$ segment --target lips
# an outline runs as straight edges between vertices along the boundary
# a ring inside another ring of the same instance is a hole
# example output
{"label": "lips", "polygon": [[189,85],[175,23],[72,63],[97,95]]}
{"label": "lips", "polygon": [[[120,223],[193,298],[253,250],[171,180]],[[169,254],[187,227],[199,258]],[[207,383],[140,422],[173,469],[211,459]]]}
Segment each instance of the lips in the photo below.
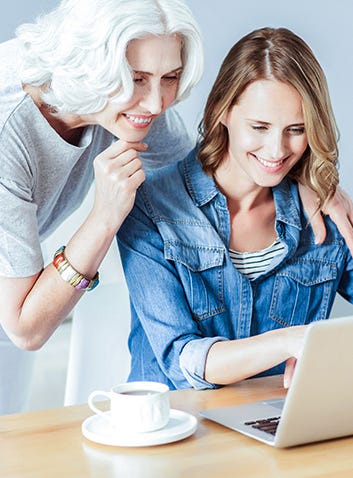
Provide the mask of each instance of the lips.
{"label": "lips", "polygon": [[250,155],[255,159],[263,166],[267,169],[270,169],[274,171],[280,169],[283,164],[288,158],[289,157],[284,158],[280,160],[274,161],[269,161],[259,157],[253,154]]}
{"label": "lips", "polygon": [[125,113],[124,115],[127,120],[131,124],[135,127],[139,128],[143,128],[151,124],[153,117],[153,116],[134,115]]}

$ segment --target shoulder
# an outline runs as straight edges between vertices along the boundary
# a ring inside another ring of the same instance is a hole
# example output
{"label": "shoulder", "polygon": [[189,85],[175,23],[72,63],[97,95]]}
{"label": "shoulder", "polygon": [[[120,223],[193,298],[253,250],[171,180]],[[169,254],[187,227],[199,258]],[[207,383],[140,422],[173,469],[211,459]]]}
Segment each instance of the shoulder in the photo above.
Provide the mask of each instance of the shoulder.
{"label": "shoulder", "polygon": [[160,168],[152,170],[146,171],[146,179],[138,191],[137,200],[149,205],[160,208],[167,203],[174,203],[177,199],[181,200],[183,196],[187,193],[185,185],[183,170],[183,160],[170,164]]}
{"label": "shoulder", "polygon": [[18,61],[19,53],[17,40],[14,39],[0,44],[0,62],[1,66],[0,71],[0,131],[8,119],[20,104],[25,96],[18,73],[19,69],[19,59]]}
{"label": "shoulder", "polygon": [[191,214],[196,206],[190,193],[187,175],[187,165],[195,156],[194,149],[182,160],[158,169],[147,171],[145,181],[138,190],[136,198],[135,207],[141,209],[154,220],[162,217],[168,220],[173,220],[177,217],[183,217],[187,214]]}
{"label": "shoulder", "polygon": [[145,168],[150,169],[158,168],[168,164],[176,162],[182,159],[186,156],[193,146],[193,142],[179,114],[173,107],[164,112],[161,116],[156,119],[144,141],[148,144],[148,150],[141,155],[142,160]]}

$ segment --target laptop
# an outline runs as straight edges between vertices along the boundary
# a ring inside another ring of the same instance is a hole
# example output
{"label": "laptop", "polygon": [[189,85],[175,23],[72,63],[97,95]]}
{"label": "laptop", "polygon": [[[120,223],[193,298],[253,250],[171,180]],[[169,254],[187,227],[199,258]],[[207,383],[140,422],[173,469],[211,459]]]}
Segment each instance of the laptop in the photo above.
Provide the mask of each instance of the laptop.
{"label": "laptop", "polygon": [[214,421],[248,436],[273,446],[282,448],[346,436],[353,435],[353,316],[315,322],[309,325],[304,338],[303,351],[297,362],[292,382],[286,397],[201,411],[201,416]]}

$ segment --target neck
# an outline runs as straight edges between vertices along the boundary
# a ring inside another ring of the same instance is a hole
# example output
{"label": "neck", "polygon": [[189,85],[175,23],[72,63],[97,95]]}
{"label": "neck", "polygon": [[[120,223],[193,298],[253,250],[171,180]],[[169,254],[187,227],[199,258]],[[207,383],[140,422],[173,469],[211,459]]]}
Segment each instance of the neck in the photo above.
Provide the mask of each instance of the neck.
{"label": "neck", "polygon": [[233,162],[228,161],[224,161],[217,170],[215,175],[215,179],[222,193],[226,196],[230,219],[230,248],[237,251],[248,252],[260,250],[272,244],[276,237],[276,233],[274,228],[275,222],[275,206],[271,188],[259,186],[252,181],[240,167]]}
{"label": "neck", "polygon": [[78,146],[84,127],[88,125],[82,120],[81,116],[73,114],[68,114],[62,115],[56,112],[42,100],[42,91],[40,87],[28,85],[23,85],[24,90],[32,99],[34,103],[52,128],[56,131],[57,134],[67,142],[74,145]]}
{"label": "neck", "polygon": [[221,192],[226,196],[230,213],[239,211],[248,212],[260,206],[269,202],[273,202],[272,190],[268,187],[263,187],[256,184],[247,177],[239,167],[234,166],[230,161],[223,161],[215,173],[214,178]]}

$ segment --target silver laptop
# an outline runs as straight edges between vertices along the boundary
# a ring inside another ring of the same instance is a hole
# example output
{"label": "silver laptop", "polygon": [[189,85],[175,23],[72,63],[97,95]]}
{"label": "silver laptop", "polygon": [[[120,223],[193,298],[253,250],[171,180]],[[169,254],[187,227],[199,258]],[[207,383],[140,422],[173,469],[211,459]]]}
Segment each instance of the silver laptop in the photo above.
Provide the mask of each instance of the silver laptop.
{"label": "silver laptop", "polygon": [[277,447],[286,447],[335,438],[353,434],[353,316],[315,322],[310,325],[305,335],[302,354],[297,363],[291,386],[285,398],[269,400],[200,411],[202,416],[270,445]]}

